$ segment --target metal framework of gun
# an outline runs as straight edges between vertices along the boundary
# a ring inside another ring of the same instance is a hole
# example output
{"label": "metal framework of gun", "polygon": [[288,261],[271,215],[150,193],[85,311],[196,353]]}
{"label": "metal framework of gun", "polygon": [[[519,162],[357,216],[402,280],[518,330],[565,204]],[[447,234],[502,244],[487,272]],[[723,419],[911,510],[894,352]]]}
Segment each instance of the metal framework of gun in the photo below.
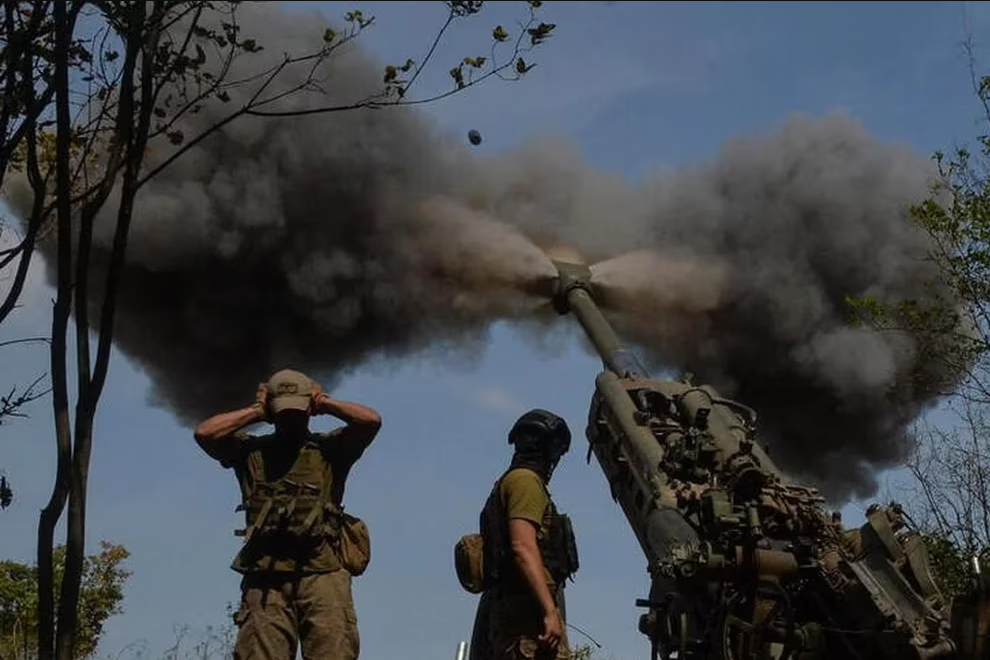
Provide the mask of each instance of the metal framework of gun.
{"label": "metal framework of gun", "polygon": [[623,346],[595,300],[590,268],[556,260],[558,275],[553,284],[553,303],[558,314],[575,316],[602,360],[604,369],[596,378],[586,429],[589,462],[593,453],[645,556],[651,584],[648,598],[636,602],[647,611],[640,617],[639,630],[649,639],[653,658],[688,660],[893,660],[949,658],[984,659],[985,600],[980,594],[949,604],[934,583],[923,537],[909,527],[898,505],[871,507],[861,528],[845,531],[837,513],[828,512],[816,489],[793,483],[783,475],[757,440],[757,414],[744,405],[721,396],[710,386],[652,378],[633,353]]}

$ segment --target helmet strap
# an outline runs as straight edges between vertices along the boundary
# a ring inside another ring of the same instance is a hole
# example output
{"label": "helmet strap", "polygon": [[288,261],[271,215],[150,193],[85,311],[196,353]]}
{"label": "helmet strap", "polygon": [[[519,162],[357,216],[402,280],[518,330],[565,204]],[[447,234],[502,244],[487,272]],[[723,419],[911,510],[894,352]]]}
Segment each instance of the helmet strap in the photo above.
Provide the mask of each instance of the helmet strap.
{"label": "helmet strap", "polygon": [[552,475],[560,458],[551,458],[545,451],[538,449],[526,449],[520,450],[518,447],[513,456],[511,463],[512,468],[524,467],[532,470],[540,474],[548,483]]}

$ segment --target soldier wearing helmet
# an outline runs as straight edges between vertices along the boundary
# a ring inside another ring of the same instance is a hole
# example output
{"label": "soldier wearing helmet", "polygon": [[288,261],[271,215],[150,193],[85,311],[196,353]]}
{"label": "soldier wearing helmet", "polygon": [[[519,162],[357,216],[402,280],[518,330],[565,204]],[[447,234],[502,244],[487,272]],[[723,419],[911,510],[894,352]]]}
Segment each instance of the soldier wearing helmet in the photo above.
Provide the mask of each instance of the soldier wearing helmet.
{"label": "soldier wearing helmet", "polygon": [[484,588],[478,605],[471,645],[471,660],[520,660],[538,657],[563,659],[571,657],[565,627],[564,583],[579,569],[576,545],[569,517],[558,512],[549,491],[548,486],[558,462],[569,451],[571,435],[565,420],[547,410],[533,409],[522,415],[509,432],[508,441],[515,449],[508,469],[495,483],[480,516],[480,533],[484,540],[483,552]]}
{"label": "soldier wearing helmet", "polygon": [[[218,414],[200,423],[194,437],[201,448],[224,467],[233,469],[241,490],[246,521],[243,547],[233,561],[232,569],[243,575],[241,605],[234,618],[239,629],[233,660],[294,660],[299,646],[304,660],[357,660],[360,644],[352,592],[352,577],[362,574],[370,557],[370,538],[361,520],[344,513],[342,503],[345,481],[351,469],[377,435],[382,421],[377,412],[364,405],[333,399],[313,380],[298,371],[283,369],[259,386],[255,404],[235,411]],[[309,420],[313,415],[333,415],[346,424],[325,434],[310,431]],[[272,423],[274,432],[254,437],[242,431],[246,426],[261,422]]]}

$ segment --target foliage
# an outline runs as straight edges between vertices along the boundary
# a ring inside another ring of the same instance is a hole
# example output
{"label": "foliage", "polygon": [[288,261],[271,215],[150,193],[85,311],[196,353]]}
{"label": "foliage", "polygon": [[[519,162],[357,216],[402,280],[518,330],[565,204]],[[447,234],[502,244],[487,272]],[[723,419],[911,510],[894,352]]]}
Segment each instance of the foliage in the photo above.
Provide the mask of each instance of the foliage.
{"label": "foliage", "polygon": [[[937,173],[928,197],[909,209],[910,224],[921,231],[931,245],[924,261],[933,274],[925,300],[881,300],[866,297],[848,300],[857,320],[885,331],[909,330],[919,338],[918,351],[938,348],[951,370],[963,376],[959,387],[938,391],[947,401],[938,412],[943,419],[936,425],[923,420],[916,424],[914,452],[906,465],[910,480],[897,495],[925,535],[937,581],[948,595],[956,595],[972,584],[974,556],[985,566],[990,552],[990,421],[987,417],[990,402],[990,169],[990,134],[981,131],[971,147],[960,146],[947,153],[939,150],[933,157]],[[985,127],[990,127],[990,75],[978,75],[971,38],[965,43],[975,95],[979,102]],[[942,384],[918,382],[921,387],[939,388]]]}
{"label": "foliage", "polygon": [[[951,156],[940,150],[932,156],[937,170],[928,197],[908,209],[911,226],[921,230],[931,246],[924,260],[933,274],[925,299],[882,300],[868,296],[847,298],[856,322],[868,323],[887,331],[908,330],[920,338],[918,351],[926,351],[937,345],[952,369],[966,375],[960,388],[948,394],[983,403],[990,403],[990,385],[987,359],[990,355],[990,176],[990,134],[982,133],[975,137],[975,149],[963,145],[954,149]],[[977,76],[971,41],[966,41],[973,87],[982,109],[984,125],[990,129],[990,75]]]}
{"label": "foliage", "polygon": [[226,620],[225,624],[218,626],[207,625],[198,635],[194,635],[191,625],[178,625],[174,627],[175,642],[162,653],[153,651],[143,644],[135,645],[126,649],[116,657],[121,657],[125,653],[134,660],[232,660],[238,631],[233,621],[234,603],[228,603]]}
{"label": "foliage", "polygon": [[[935,533],[922,534],[930,556],[931,567],[933,575],[939,588],[948,599],[968,592],[974,583],[975,574],[973,570],[972,557],[966,555],[959,546],[946,536]],[[987,557],[989,548],[984,548],[976,554],[983,564]]]}
{"label": "foliage", "polygon": [[[610,653],[606,653],[603,648],[598,642],[593,640],[588,643],[575,644],[573,638],[571,640],[571,657],[575,660],[614,660],[614,656]],[[574,628],[570,623],[569,627]]]}
{"label": "foliage", "polygon": [[595,649],[589,644],[581,644],[575,646],[571,651],[571,656],[573,660],[592,660]]}
{"label": "foliage", "polygon": [[185,644],[189,631],[189,626],[182,626],[176,632],[176,643],[166,651],[164,660],[232,660],[236,641],[237,629],[232,620],[232,608],[228,607],[227,623],[219,627],[207,626],[203,634],[189,646]]}
{"label": "foliage", "polygon": [[7,508],[13,502],[13,491],[9,482],[5,475],[0,475],[0,508]]}
{"label": "foliage", "polygon": [[[0,425],[9,424],[14,418],[24,418],[28,416],[25,410],[29,404],[43,397],[50,392],[49,388],[42,387],[42,383],[45,377],[42,375],[37,377],[26,386],[12,385],[5,395],[0,392]],[[0,342],[0,349],[27,343],[47,343],[47,339],[31,337]],[[8,507],[13,493],[5,496],[7,486],[0,484],[0,509]]]}
{"label": "foliage", "polygon": [[982,567],[990,568],[990,489],[990,438],[986,406],[961,398],[954,406],[959,423],[939,425],[923,420],[916,424],[914,449],[905,466],[908,477],[905,484],[898,484],[896,495],[925,540],[931,558],[933,574],[942,591],[949,596],[958,595],[972,584],[975,577],[973,559],[978,558]]}
{"label": "foliage", "polygon": [[44,396],[47,392],[39,387],[43,377],[38,377],[26,387],[18,389],[15,385],[11,388],[6,395],[0,395],[0,424],[7,423],[10,418],[21,417],[26,416],[22,409],[29,403]]}
{"label": "foliage", "polygon": [[[83,572],[79,606],[79,627],[75,653],[75,660],[87,659],[95,652],[107,620],[122,611],[125,584],[131,573],[121,566],[130,554],[124,547],[103,541],[99,553],[86,557]],[[36,642],[37,567],[12,561],[0,561],[0,657],[4,660],[34,660],[37,656]],[[61,546],[54,551],[56,589],[60,584],[64,568],[65,548]]]}
{"label": "foliage", "polygon": [[[8,424],[12,419],[28,417],[24,411],[28,404],[44,396],[49,390],[41,388],[40,384],[44,376],[39,376],[26,387],[11,386],[7,394],[0,394],[0,425]],[[0,510],[5,509],[11,505],[14,495],[12,486],[5,474],[0,473]],[[0,341],[0,348],[5,344]]]}

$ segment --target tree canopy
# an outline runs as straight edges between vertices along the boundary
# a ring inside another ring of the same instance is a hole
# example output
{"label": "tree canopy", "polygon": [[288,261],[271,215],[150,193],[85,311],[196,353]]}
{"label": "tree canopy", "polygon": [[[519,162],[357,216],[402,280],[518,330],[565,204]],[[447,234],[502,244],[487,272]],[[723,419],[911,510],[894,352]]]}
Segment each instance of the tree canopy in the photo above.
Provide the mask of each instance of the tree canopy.
{"label": "tree canopy", "polygon": [[[83,568],[79,604],[79,627],[74,660],[89,658],[96,651],[107,621],[112,617],[123,612],[124,588],[131,573],[123,566],[130,554],[124,546],[102,541],[100,552],[86,557]],[[35,660],[38,654],[36,641],[37,629],[38,573],[36,565],[6,560],[0,562],[0,660]],[[54,550],[55,588],[59,588],[64,571],[65,547],[59,546]]]}
{"label": "tree canopy", "polygon": [[958,388],[944,393],[938,421],[919,419],[914,427],[914,450],[906,465],[908,479],[894,493],[925,535],[941,588],[950,596],[958,594],[973,583],[976,558],[985,564],[990,557],[990,376],[990,75],[979,73],[981,67],[974,54],[972,36],[964,42],[968,54],[973,92],[981,110],[981,130],[969,143],[932,154],[937,171],[928,196],[910,209],[909,220],[930,238],[932,247],[925,258],[935,266],[929,296],[923,301],[908,299],[849,298],[850,307],[856,320],[890,332],[908,329],[924,339],[915,350],[926,351],[926,340],[951,349],[939,352],[965,375]]}

